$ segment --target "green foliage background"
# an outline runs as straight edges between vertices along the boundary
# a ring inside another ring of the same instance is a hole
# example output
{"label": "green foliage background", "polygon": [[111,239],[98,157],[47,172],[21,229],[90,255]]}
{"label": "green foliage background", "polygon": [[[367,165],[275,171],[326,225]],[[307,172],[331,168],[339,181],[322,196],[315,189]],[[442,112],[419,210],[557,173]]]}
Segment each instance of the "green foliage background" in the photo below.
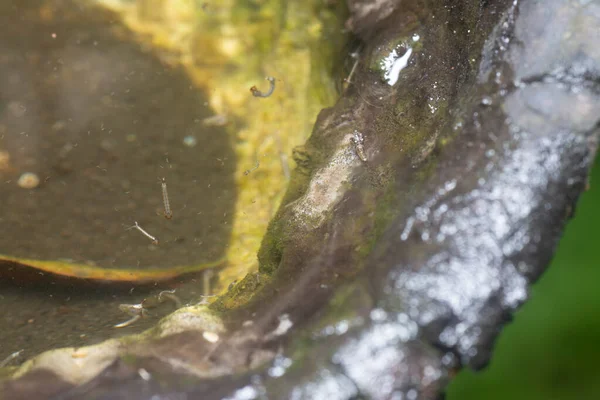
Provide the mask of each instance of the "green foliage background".
{"label": "green foliage background", "polygon": [[480,372],[464,370],[451,383],[447,392],[447,400],[463,400],[478,399],[577,400],[600,399],[600,157],[597,157],[591,178],[591,189],[580,197],[575,216],[568,225],[551,266],[532,288],[530,299],[516,314],[513,322],[504,329],[497,343],[494,355],[488,368]]}

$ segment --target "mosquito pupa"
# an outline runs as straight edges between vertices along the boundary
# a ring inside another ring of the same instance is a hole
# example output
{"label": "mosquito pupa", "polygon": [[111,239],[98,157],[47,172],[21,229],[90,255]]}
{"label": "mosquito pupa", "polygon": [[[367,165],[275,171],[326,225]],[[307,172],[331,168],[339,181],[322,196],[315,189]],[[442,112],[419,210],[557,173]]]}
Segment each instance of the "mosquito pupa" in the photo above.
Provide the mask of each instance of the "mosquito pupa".
{"label": "mosquito pupa", "polygon": [[353,134],[352,140],[355,145],[356,152],[361,161],[365,162],[368,160],[367,159],[364,147],[364,139],[363,135],[359,132],[355,130]]}
{"label": "mosquito pupa", "polygon": [[154,245],[158,245],[159,243],[158,239],[155,237],[151,235],[142,228],[139,225],[137,221],[134,221],[134,226],[128,228],[128,230],[131,229],[135,228],[151,240]]}
{"label": "mosquito pupa", "polygon": [[167,219],[171,219],[173,216],[170,205],[167,188],[166,179],[162,177],[162,184],[161,182],[162,189],[162,193],[164,208],[164,217]]}
{"label": "mosquito pupa", "polygon": [[275,78],[273,77],[266,77],[266,80],[269,81],[270,85],[269,91],[265,93],[261,92],[256,86],[252,86],[250,89],[251,92],[254,97],[261,97],[265,98],[271,96],[275,89]]}

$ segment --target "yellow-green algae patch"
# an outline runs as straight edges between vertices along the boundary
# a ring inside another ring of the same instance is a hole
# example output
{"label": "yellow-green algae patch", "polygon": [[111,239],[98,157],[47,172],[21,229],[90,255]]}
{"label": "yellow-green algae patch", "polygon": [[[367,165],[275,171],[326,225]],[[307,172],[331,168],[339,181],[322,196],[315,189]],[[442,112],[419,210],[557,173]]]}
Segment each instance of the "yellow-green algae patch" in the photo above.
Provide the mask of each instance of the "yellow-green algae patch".
{"label": "yellow-green algae patch", "polygon": [[[337,96],[331,74],[335,52],[343,39],[336,10],[328,8],[321,0],[294,2],[275,0],[261,2],[260,7],[253,7],[246,2],[229,0],[202,5],[190,0],[141,0],[133,3],[114,0],[98,0],[118,12],[127,26],[141,35],[139,39],[153,48],[162,50],[162,58],[169,63],[183,65],[194,83],[206,92],[209,105],[216,114],[226,116],[226,129],[237,157],[236,174],[237,201],[234,213],[232,234],[227,254],[228,265],[220,274],[219,290],[226,288],[229,283],[258,267],[256,255],[269,221],[273,216],[285,191],[293,148],[304,143],[310,133],[317,114],[323,108],[332,104]],[[267,75],[276,78],[275,92],[269,98],[254,98],[249,90],[253,85],[264,91],[268,88]]]}
{"label": "yellow-green algae patch", "polygon": [[0,254],[0,261],[6,261],[19,265],[30,266],[42,271],[63,276],[86,279],[117,282],[134,282],[139,283],[169,280],[181,275],[197,272],[217,267],[221,265],[226,261],[225,257],[212,262],[186,266],[172,266],[161,268],[150,269],[128,268],[121,268],[115,269],[90,265],[67,262],[30,259],[9,256]]}
{"label": "yellow-green algae patch", "polygon": [[270,283],[272,279],[270,275],[259,272],[255,272],[246,275],[242,280],[233,284],[225,294],[219,297],[216,301],[211,304],[212,309],[220,311],[235,309],[247,303],[258,293],[259,293],[261,288]]}

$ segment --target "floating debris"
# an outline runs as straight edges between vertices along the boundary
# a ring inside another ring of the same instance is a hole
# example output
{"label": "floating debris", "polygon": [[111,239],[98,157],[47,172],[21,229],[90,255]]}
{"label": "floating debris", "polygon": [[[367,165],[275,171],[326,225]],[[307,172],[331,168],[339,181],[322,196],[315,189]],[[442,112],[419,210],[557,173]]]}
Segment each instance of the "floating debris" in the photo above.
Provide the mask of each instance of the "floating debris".
{"label": "floating debris", "polygon": [[164,216],[165,218],[170,220],[173,216],[170,205],[167,188],[166,179],[162,177],[162,193],[164,208]]}
{"label": "floating debris", "polygon": [[32,189],[36,188],[39,184],[40,180],[37,174],[29,172],[27,172],[22,174],[19,178],[17,182],[18,186],[25,189]]}
{"label": "floating debris", "polygon": [[148,381],[151,379],[151,375],[146,369],[142,368],[140,368],[139,370],[138,368],[138,373],[141,378],[146,381]]}
{"label": "floating debris", "polygon": [[275,87],[275,78],[273,77],[266,77],[266,80],[268,80],[270,84],[269,92],[263,93],[255,86],[253,86],[249,89],[254,97],[261,97],[265,98],[271,96],[274,91]]}
{"label": "floating debris", "polygon": [[142,228],[139,225],[137,221],[134,221],[134,226],[132,226],[126,229],[129,230],[135,228],[138,230],[147,237],[152,240],[152,244],[157,245],[159,244],[159,242],[157,238],[151,235]]}
{"label": "floating debris", "polygon": [[195,147],[197,143],[197,138],[191,135],[186,135],[183,140],[183,144],[187,147]]}
{"label": "floating debris", "polygon": [[364,148],[364,139],[363,135],[359,132],[355,130],[353,134],[353,136],[351,140],[354,142],[356,150],[357,156],[362,160],[360,161],[366,162],[367,160],[366,154]]}

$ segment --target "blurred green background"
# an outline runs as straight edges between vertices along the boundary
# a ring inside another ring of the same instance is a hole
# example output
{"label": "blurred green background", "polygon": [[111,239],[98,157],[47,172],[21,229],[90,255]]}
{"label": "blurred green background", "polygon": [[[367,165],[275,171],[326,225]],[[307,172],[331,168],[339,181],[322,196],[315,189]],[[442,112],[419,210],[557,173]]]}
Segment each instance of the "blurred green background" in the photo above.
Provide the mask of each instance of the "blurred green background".
{"label": "blurred green background", "polygon": [[563,400],[600,399],[600,157],[597,157],[591,177],[591,189],[580,197],[575,216],[569,223],[550,267],[533,287],[529,301],[516,313],[514,321],[506,326],[499,338],[490,364],[484,371],[476,372],[464,369],[451,383],[447,392],[447,400],[493,399]]}

